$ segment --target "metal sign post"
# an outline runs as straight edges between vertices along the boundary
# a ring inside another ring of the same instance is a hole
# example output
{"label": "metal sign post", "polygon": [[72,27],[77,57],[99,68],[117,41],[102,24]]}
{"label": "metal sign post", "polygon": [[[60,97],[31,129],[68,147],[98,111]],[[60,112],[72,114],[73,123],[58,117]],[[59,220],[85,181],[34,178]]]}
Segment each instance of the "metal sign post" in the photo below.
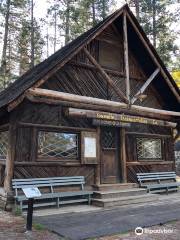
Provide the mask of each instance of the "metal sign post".
{"label": "metal sign post", "polygon": [[27,217],[26,230],[28,231],[32,231],[32,224],[33,210],[33,205],[34,199],[33,198],[29,198],[28,201],[28,206]]}
{"label": "metal sign post", "polygon": [[41,195],[41,194],[38,188],[36,187],[30,187],[26,188],[22,188],[23,191],[25,195],[28,199],[28,206],[27,217],[26,230],[28,231],[32,231],[32,226],[33,212],[33,208],[34,198],[36,197],[40,197]]}

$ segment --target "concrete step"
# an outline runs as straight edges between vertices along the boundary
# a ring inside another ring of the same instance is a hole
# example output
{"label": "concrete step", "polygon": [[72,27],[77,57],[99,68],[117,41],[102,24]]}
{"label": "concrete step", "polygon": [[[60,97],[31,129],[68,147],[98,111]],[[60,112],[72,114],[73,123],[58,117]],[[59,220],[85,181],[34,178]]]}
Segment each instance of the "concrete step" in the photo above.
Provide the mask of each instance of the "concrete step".
{"label": "concrete step", "polygon": [[147,189],[136,188],[132,188],[130,189],[116,190],[98,191],[94,191],[93,198],[99,199],[103,199],[116,198],[127,196],[134,196],[146,194]]}
{"label": "concrete step", "polygon": [[144,194],[146,195],[130,196],[115,198],[101,199],[97,199],[93,198],[92,200],[92,204],[96,206],[101,207],[107,208],[110,207],[121,206],[133,204],[136,204],[148,202],[153,202],[158,201],[158,195],[152,194]]}
{"label": "concrete step", "polygon": [[121,190],[126,189],[137,188],[138,186],[138,184],[134,183],[119,183],[117,184],[106,184],[94,185],[93,187],[95,191],[102,191],[111,190],[109,191],[114,190]]}

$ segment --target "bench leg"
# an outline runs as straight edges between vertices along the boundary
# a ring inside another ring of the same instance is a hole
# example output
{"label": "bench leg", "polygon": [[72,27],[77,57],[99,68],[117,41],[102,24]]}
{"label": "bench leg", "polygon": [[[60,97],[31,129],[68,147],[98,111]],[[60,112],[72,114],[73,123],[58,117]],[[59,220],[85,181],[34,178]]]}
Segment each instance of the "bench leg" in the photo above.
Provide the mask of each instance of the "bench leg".
{"label": "bench leg", "polygon": [[20,201],[20,207],[22,213],[23,210],[23,201]]}
{"label": "bench leg", "polygon": [[57,197],[57,208],[59,208],[59,197]]}
{"label": "bench leg", "polygon": [[88,195],[88,205],[92,204],[91,203],[91,195]]}
{"label": "bench leg", "polygon": [[168,186],[166,189],[166,193],[168,196]]}

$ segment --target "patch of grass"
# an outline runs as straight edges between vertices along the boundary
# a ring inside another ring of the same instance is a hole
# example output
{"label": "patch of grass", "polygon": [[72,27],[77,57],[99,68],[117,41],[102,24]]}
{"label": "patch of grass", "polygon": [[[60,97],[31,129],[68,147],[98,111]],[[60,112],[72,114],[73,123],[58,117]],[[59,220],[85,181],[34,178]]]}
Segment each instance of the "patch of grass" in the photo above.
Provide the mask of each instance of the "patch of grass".
{"label": "patch of grass", "polygon": [[45,226],[41,224],[37,223],[34,223],[33,226],[33,228],[39,231],[45,230]]}
{"label": "patch of grass", "polygon": [[16,216],[21,216],[22,214],[22,212],[20,208],[18,207],[17,207],[13,210],[13,214]]}
{"label": "patch of grass", "polygon": [[176,220],[172,220],[170,221],[169,221],[165,224],[174,224],[178,221]]}

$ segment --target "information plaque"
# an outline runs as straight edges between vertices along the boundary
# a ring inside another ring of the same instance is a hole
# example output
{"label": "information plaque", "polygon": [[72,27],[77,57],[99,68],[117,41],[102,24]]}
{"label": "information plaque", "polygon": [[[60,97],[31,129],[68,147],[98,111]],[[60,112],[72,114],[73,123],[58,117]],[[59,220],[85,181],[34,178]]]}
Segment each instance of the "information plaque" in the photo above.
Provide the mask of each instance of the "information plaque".
{"label": "information plaque", "polygon": [[85,146],[84,157],[87,158],[96,158],[96,138],[90,137],[85,137],[84,140],[85,145],[84,148]]}
{"label": "information plaque", "polygon": [[22,188],[22,189],[24,193],[27,198],[31,198],[40,197],[41,195],[41,193],[37,187],[30,187],[26,188]]}

